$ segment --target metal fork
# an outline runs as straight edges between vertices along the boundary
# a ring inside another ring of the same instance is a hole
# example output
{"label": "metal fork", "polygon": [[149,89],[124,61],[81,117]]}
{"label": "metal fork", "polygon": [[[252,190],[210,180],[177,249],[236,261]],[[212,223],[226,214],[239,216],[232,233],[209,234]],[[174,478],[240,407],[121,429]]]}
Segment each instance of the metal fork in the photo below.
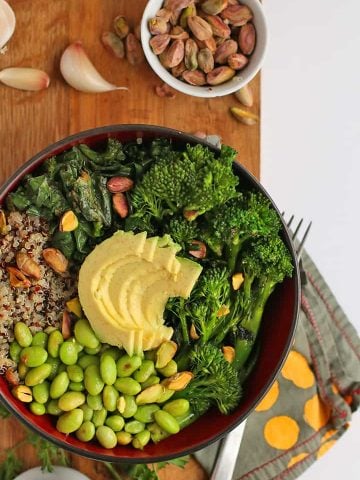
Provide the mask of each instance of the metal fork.
{"label": "metal fork", "polygon": [[[222,440],[219,446],[217,455],[211,475],[210,480],[231,480],[233,475],[240,446],[243,436],[246,424],[246,420],[245,420]],[[295,215],[291,215],[286,224],[291,241],[293,242],[299,266],[301,283],[302,286],[307,283],[307,279],[305,271],[302,264],[301,256],[305,242],[309,234],[312,224],[311,220],[296,247],[295,243],[304,220],[302,217],[293,231],[291,228]],[[282,212],[283,218],[286,212]]]}
{"label": "metal fork", "polygon": [[[304,245],[310,231],[312,225],[312,221],[310,221],[306,228],[305,232],[303,233],[302,237],[297,246],[295,245],[295,241],[297,238],[302,225],[304,220],[303,218],[300,219],[296,227],[292,231],[291,226],[295,217],[293,214],[289,219],[286,224],[288,231],[290,237],[294,245],[294,248],[297,256],[299,267],[301,284],[302,286],[306,285],[307,281],[306,273],[303,267],[301,255],[303,250]],[[282,212],[283,218],[286,212]]]}

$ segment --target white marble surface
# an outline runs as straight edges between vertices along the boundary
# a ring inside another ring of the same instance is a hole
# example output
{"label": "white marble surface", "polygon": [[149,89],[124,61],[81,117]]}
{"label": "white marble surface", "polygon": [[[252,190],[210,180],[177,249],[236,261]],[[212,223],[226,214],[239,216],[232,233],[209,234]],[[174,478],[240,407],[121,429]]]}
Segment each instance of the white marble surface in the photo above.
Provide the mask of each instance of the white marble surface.
{"label": "white marble surface", "polygon": [[[360,330],[360,317],[358,311],[360,259],[359,255],[360,235],[359,195],[360,161],[360,3],[356,0],[341,2],[337,0],[304,0],[297,2],[285,0],[264,1],[269,27],[269,46],[262,77],[262,157],[261,180],[279,207],[300,217],[313,220],[313,227],[306,246],[352,323]],[[304,480],[337,480],[345,474],[347,480],[360,479],[360,414],[355,414],[349,430],[331,451],[300,477]]]}

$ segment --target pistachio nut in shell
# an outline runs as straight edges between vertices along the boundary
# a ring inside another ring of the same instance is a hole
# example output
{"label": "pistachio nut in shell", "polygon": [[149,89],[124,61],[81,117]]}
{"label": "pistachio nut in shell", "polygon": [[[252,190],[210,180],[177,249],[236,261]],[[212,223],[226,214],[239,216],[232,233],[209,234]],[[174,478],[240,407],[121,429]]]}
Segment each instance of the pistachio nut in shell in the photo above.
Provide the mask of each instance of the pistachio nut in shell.
{"label": "pistachio nut in shell", "polygon": [[254,102],[253,92],[252,91],[251,86],[247,84],[236,92],[234,94],[238,101],[247,107],[252,107]]}
{"label": "pistachio nut in shell", "polygon": [[254,26],[251,22],[241,27],[239,34],[238,39],[239,46],[243,54],[247,55],[251,55],[255,47],[256,39],[256,31]]}
{"label": "pistachio nut in shell", "polygon": [[198,16],[193,16],[188,18],[188,26],[191,31],[195,37],[199,40],[203,41],[209,39],[213,34],[212,29],[210,25],[207,21],[202,18]]}
{"label": "pistachio nut in shell", "polygon": [[185,50],[184,59],[185,65],[187,70],[191,70],[192,71],[197,69],[198,67],[198,62],[197,58],[198,52],[198,47],[196,43],[193,39],[189,38],[185,43]]}
{"label": "pistachio nut in shell", "polygon": [[245,5],[230,5],[219,14],[223,19],[228,21],[231,25],[235,27],[244,25],[253,18],[253,14],[249,7]]}
{"label": "pistachio nut in shell", "polygon": [[161,35],[157,35],[151,38],[150,42],[149,43],[155,55],[159,55],[164,52],[168,45],[169,45],[171,38],[168,34],[163,34]]}
{"label": "pistachio nut in shell", "polygon": [[214,69],[214,57],[212,53],[208,48],[204,48],[199,51],[197,59],[199,68],[205,73],[208,73]]}
{"label": "pistachio nut in shell", "polygon": [[227,66],[221,66],[216,68],[212,71],[207,74],[207,84],[215,86],[221,84],[233,78],[236,72],[234,70]]}
{"label": "pistachio nut in shell", "polygon": [[258,115],[240,108],[234,107],[230,107],[230,111],[235,118],[240,122],[246,125],[254,125],[258,122],[259,118]]}
{"label": "pistachio nut in shell", "polygon": [[163,34],[168,32],[170,29],[170,24],[163,18],[159,17],[155,17],[151,19],[150,19],[148,23],[150,33],[153,35]]}
{"label": "pistachio nut in shell", "polygon": [[201,10],[207,14],[214,15],[216,15],[226,8],[228,4],[228,0],[205,0],[205,1],[201,3]]}
{"label": "pistachio nut in shell", "polygon": [[210,25],[212,29],[213,33],[213,35],[218,37],[225,38],[229,38],[231,34],[231,30],[230,28],[219,16],[215,15],[208,15],[207,17],[206,15],[206,20]]}
{"label": "pistachio nut in shell", "polygon": [[185,70],[182,74],[182,78],[188,83],[192,85],[198,86],[202,86],[206,84],[206,77],[204,73],[200,70],[188,71],[190,70]]}
{"label": "pistachio nut in shell", "polygon": [[181,40],[176,40],[165,50],[164,55],[164,59],[165,63],[167,66],[167,68],[172,68],[178,65],[184,59],[184,55],[185,51],[184,42]]}
{"label": "pistachio nut in shell", "polygon": [[246,66],[248,64],[249,60],[246,56],[240,53],[235,53],[228,56],[227,61],[228,65],[235,70],[240,70]]}
{"label": "pistachio nut in shell", "polygon": [[228,56],[237,52],[238,46],[237,42],[235,40],[229,39],[224,42],[220,45],[217,48],[215,52],[214,59],[215,63],[222,64],[226,64]]}

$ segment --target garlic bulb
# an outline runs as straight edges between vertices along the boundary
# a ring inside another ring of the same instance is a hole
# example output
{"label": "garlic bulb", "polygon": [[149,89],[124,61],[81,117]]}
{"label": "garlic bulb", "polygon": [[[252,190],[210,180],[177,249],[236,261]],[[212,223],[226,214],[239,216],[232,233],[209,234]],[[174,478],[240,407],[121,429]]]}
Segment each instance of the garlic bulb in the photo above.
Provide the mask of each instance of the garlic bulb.
{"label": "garlic bulb", "polygon": [[67,83],[77,90],[84,92],[90,92],[94,93],[99,92],[105,92],[120,89],[127,90],[127,87],[118,87],[106,81],[99,73],[89,59],[81,43],[82,42],[75,42],[67,47],[63,53],[60,62],[60,69],[63,76]]}
{"label": "garlic bulb", "polygon": [[0,71],[0,82],[8,86],[22,90],[37,91],[44,89],[48,87],[50,83],[50,79],[47,73],[41,70],[30,68],[7,68]]}
{"label": "garlic bulb", "polygon": [[12,36],[14,32],[16,23],[15,15],[12,9],[9,5],[5,0],[0,0],[0,50],[3,48]]}

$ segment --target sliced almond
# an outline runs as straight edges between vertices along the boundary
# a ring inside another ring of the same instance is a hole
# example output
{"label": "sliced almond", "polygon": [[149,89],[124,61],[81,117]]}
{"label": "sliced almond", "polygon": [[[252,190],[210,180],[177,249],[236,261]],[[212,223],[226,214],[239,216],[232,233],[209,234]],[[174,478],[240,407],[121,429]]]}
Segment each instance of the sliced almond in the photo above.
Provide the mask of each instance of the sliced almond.
{"label": "sliced almond", "polygon": [[235,291],[238,290],[244,281],[244,277],[242,273],[235,273],[232,277],[232,286]]}
{"label": "sliced almond", "polygon": [[231,363],[234,361],[235,357],[235,349],[231,346],[223,346],[222,349],[225,360]]}
{"label": "sliced almond", "polygon": [[196,340],[198,340],[200,337],[197,332],[196,329],[195,325],[193,323],[190,328],[189,334],[191,339]]}
{"label": "sliced almond", "polygon": [[82,308],[78,297],[76,297],[66,302],[66,306],[69,311],[74,314],[78,317],[82,317]]}
{"label": "sliced almond", "polygon": [[230,310],[228,306],[226,305],[222,305],[219,309],[216,316],[219,318],[227,315],[230,313]]}

